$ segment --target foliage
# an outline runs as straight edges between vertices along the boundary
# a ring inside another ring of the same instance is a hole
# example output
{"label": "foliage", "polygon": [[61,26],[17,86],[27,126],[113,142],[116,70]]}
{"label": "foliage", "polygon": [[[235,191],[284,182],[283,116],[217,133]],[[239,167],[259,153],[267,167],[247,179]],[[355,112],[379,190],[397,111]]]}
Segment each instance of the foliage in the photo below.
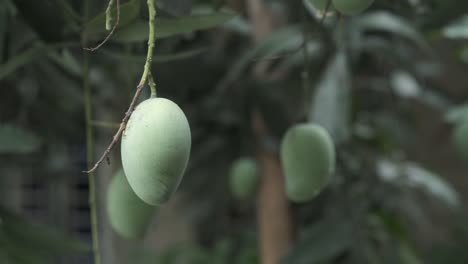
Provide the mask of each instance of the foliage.
{"label": "foliage", "polygon": [[[327,17],[321,24],[316,12],[297,1],[265,1],[283,17],[284,24],[265,39],[253,44],[250,35],[253,31],[243,7],[233,6],[236,10],[219,9],[225,1],[159,0],[158,6],[156,54],[153,59],[153,71],[160,95],[176,102],[186,112],[192,131],[192,152],[188,171],[179,189],[186,197],[186,209],[195,211],[191,219],[196,231],[195,245],[181,245],[162,253],[147,252],[141,255],[140,263],[182,263],[257,263],[258,259],[254,230],[255,222],[251,209],[240,208],[230,195],[228,172],[231,162],[240,156],[255,154],[255,144],[250,125],[250,110],[259,109],[272,136],[264,140],[271,149],[277,149],[284,132],[298,121],[313,121],[327,128],[337,144],[337,171],[330,186],[311,202],[293,205],[298,233],[297,244],[283,260],[287,263],[466,263],[468,258],[462,245],[467,240],[466,223],[454,221],[461,213],[460,195],[444,176],[429,169],[433,166],[414,161],[414,143],[420,136],[417,131],[418,108],[447,117],[448,123],[463,123],[467,92],[449,93],[438,81],[444,68],[435,43],[442,42],[457,59],[459,67],[467,68],[466,17],[468,1],[446,0],[397,1],[391,0],[376,1],[364,14],[339,20],[336,16]],[[7,176],[13,168],[22,171],[31,158],[44,165],[37,174],[67,176],[67,162],[48,162],[64,155],[54,147],[84,143],[83,97],[81,85],[83,77],[83,47],[99,42],[105,35],[105,1],[89,1],[93,19],[83,20],[82,1],[74,0],[29,1],[5,0],[0,2],[0,172]],[[122,1],[120,25],[110,42],[90,55],[93,104],[97,112],[111,109],[117,113],[114,120],[101,120],[113,124],[118,122],[126,109],[145,59],[147,30],[144,0]],[[419,226],[429,222],[451,234],[436,250],[421,241]],[[0,258],[31,249],[15,246],[10,252],[10,237],[3,236],[6,225],[2,225]],[[265,78],[260,79],[249,73],[259,61],[266,61]],[[434,204],[441,206],[448,219],[432,219]],[[81,43],[80,34],[88,34],[90,43]],[[18,259],[15,263],[27,263],[32,261]],[[98,127],[99,131],[109,132],[107,127]],[[76,159],[84,159],[80,151]]]}

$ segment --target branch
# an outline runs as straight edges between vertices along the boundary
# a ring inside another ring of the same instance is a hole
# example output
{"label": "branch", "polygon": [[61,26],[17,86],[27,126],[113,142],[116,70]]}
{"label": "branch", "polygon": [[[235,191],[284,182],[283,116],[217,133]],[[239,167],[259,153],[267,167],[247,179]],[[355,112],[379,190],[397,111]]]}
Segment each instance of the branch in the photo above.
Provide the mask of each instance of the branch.
{"label": "branch", "polygon": [[[115,24],[113,25],[111,30],[103,41],[96,46],[95,47],[87,48],[82,48],[89,51],[94,51],[98,49],[108,41],[113,34],[118,25],[120,21],[120,0],[117,0],[117,5],[116,3],[117,11],[117,16]],[[112,22],[112,13],[111,11],[115,0],[110,0],[108,6],[106,10],[106,30],[109,30],[111,22]]]}
{"label": "branch", "polygon": [[100,158],[90,170],[83,172],[88,174],[95,171],[99,166],[108,156],[111,150],[119,140],[127,124],[128,120],[133,112],[136,106],[136,102],[142,91],[148,78],[150,78],[150,85],[155,94],[155,84],[153,79],[151,75],[151,65],[153,53],[154,45],[156,37],[155,30],[155,22],[156,10],[154,4],[154,0],[148,0],[149,18],[149,35],[147,56],[145,64],[143,73],[134,96],[126,113],[122,121],[118,130],[114,136],[110,144],[101,156]]}
{"label": "branch", "polygon": [[120,124],[120,126],[118,130],[114,136],[110,144],[101,156],[100,158],[91,169],[87,171],[82,171],[85,173],[89,173],[87,174],[94,172],[99,166],[106,158],[110,152],[111,150],[118,141],[125,128],[128,121],[128,120],[133,112],[136,104],[136,102],[144,87],[144,85],[139,85],[131,102],[129,108],[125,114],[125,115]]}

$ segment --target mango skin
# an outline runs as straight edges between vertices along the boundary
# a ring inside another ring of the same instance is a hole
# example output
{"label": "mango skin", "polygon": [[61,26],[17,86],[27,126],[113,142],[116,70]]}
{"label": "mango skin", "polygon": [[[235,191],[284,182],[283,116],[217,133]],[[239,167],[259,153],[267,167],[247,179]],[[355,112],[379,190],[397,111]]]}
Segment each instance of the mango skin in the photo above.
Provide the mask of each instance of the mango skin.
{"label": "mango skin", "polygon": [[248,158],[240,158],[233,163],[231,167],[229,175],[230,179],[230,190],[232,194],[235,199],[241,201],[245,201],[251,199],[255,195],[259,180],[259,175],[257,165],[254,159]]}
{"label": "mango skin", "polygon": [[151,222],[156,211],[156,207],[149,205],[138,198],[131,188],[124,174],[123,170],[119,170],[112,179],[107,192],[107,212],[111,226],[119,235],[127,239],[138,239],[142,238]]}
{"label": "mango skin", "polygon": [[299,124],[289,128],[282,140],[280,154],[285,180],[286,195],[291,200],[295,202],[305,202],[314,198],[328,182],[335,168],[335,152],[333,142],[326,130],[320,126],[313,124]]}
{"label": "mango skin", "polygon": [[464,159],[468,160],[468,118],[460,123],[455,127],[453,139],[457,149]]}
{"label": "mango skin", "polygon": [[167,201],[176,190],[182,178],[188,163],[191,146],[191,134],[189,124],[185,115],[178,105],[168,99],[160,98],[151,98],[140,103],[132,114],[122,135],[121,150],[122,165],[126,176],[130,185],[138,197],[150,205],[160,205]]}
{"label": "mango skin", "polygon": [[367,9],[374,1],[375,0],[333,0],[333,4],[336,10],[337,10],[341,13],[348,15],[355,15],[360,13]]}

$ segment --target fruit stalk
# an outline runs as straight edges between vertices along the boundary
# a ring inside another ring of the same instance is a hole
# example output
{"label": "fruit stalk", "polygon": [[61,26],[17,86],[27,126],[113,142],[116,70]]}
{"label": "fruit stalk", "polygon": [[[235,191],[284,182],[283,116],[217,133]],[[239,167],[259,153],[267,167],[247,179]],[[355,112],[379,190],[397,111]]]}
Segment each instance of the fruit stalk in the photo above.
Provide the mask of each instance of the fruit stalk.
{"label": "fruit stalk", "polygon": [[[118,130],[114,136],[111,142],[100,158],[91,169],[83,173],[91,173],[95,171],[99,166],[106,158],[116,143],[117,143],[121,136],[131,115],[135,108],[137,99],[138,99],[151,72],[151,65],[153,53],[155,38],[156,40],[155,25],[155,20],[156,12],[154,4],[154,0],[148,0],[149,18],[149,35],[147,57],[144,67],[144,70],[140,81],[137,87],[136,91],[128,109],[124,117],[121,122],[120,126]],[[155,86],[154,81],[150,81],[150,85],[155,94]],[[119,2],[117,0],[117,5]]]}
{"label": "fruit stalk", "polygon": [[156,10],[154,4],[154,0],[148,0],[147,2],[149,14],[149,31],[148,46],[148,50],[146,60],[144,67],[144,70],[140,81],[138,85],[139,86],[144,86],[149,75],[151,70],[151,66],[153,54],[153,49],[154,49],[156,33],[155,32],[155,22]]}

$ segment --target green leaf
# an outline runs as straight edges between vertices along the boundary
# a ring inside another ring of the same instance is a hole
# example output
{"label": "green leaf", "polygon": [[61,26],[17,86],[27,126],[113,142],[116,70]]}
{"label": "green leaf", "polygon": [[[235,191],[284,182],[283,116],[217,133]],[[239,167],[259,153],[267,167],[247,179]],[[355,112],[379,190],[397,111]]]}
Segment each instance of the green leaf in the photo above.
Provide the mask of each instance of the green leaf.
{"label": "green leaf", "polygon": [[391,76],[391,84],[393,89],[397,95],[403,98],[416,98],[422,94],[422,90],[418,82],[414,76],[407,72],[400,70],[396,70]]}
{"label": "green leaf", "polygon": [[239,77],[247,68],[252,61],[279,54],[294,51],[299,51],[301,46],[303,43],[303,35],[300,26],[292,26],[275,31],[264,40],[246,52],[236,61],[222,81],[218,89],[222,90]]}
{"label": "green leaf", "polygon": [[179,16],[182,15],[186,15],[190,14],[191,8],[192,10],[193,0],[156,0],[155,2],[157,7],[173,15]]}
{"label": "green leaf", "polygon": [[44,55],[45,47],[41,45],[37,45],[27,49],[21,53],[11,58],[11,59],[0,65],[0,80],[4,79],[6,77],[12,73],[19,68],[27,64]]}
{"label": "green leaf", "polygon": [[284,263],[289,264],[304,264],[327,263],[332,263],[332,260],[340,255],[351,247],[353,243],[352,227],[349,221],[344,221],[328,219],[325,219],[320,222],[305,230],[304,234],[298,244],[287,255],[284,260]]}
{"label": "green leaf", "polygon": [[468,103],[466,103],[461,105],[460,105],[450,108],[445,115],[445,120],[451,123],[461,123],[468,119]]}
{"label": "green leaf", "polygon": [[68,49],[66,49],[61,52],[62,53],[54,52],[49,53],[48,57],[68,73],[75,76],[81,76],[82,68],[79,62],[72,54]]}
{"label": "green leaf", "polygon": [[459,196],[456,190],[444,179],[438,175],[430,171],[429,171],[415,163],[411,162],[398,163],[387,159],[383,159],[378,162],[376,167],[377,171],[377,175],[385,181],[392,183],[414,188],[420,188],[436,198],[437,198],[453,208],[459,207],[460,203]]}
{"label": "green leaf", "polygon": [[[118,27],[120,27],[127,25],[133,21],[137,18],[140,12],[140,0],[131,0],[125,4],[121,4],[120,9],[120,19]],[[105,26],[106,22],[106,16],[105,10],[99,14],[85,24],[84,29],[85,27],[84,34],[94,35],[89,37],[92,39],[95,39],[102,34],[107,33]],[[113,9],[114,14],[116,14],[116,8]]]}
{"label": "green leaf", "polygon": [[48,226],[27,221],[27,220],[22,217],[4,209],[5,208],[0,208],[0,215],[2,219],[3,232],[4,232],[7,243],[22,251],[39,256],[47,256],[55,254],[80,253],[87,252],[91,249],[87,244],[75,239],[59,230]]}
{"label": "green leaf", "polygon": [[391,33],[407,39],[411,41],[428,53],[430,53],[430,48],[424,39],[422,35],[407,22],[403,19],[393,14],[381,11],[362,15],[356,20],[357,26],[360,30],[367,31],[369,30],[374,31],[381,31]]}
{"label": "green leaf", "polygon": [[9,153],[30,153],[38,149],[41,143],[40,139],[34,134],[24,129],[7,124],[3,124],[5,125],[0,125],[0,154]]}
{"label": "green leaf", "polygon": [[321,80],[316,88],[308,121],[316,123],[324,127],[330,134],[336,143],[340,143],[347,140],[350,135],[351,109],[351,74],[347,62],[347,58],[343,51],[339,51],[333,58],[326,69]]}
{"label": "green leaf", "polygon": [[[171,54],[157,54],[153,57],[152,62],[155,63],[162,63],[179,60],[187,59],[201,54],[207,51],[207,48],[200,48]],[[145,62],[147,56],[129,55],[124,54],[108,50],[103,50],[102,53],[107,56],[118,61],[123,61],[131,63],[138,63],[140,64]]]}
{"label": "green leaf", "polygon": [[399,248],[398,249],[401,261],[401,264],[422,264],[425,262],[424,261],[420,259],[416,252],[408,243],[403,243],[403,242],[399,244]]}
{"label": "green leaf", "polygon": [[[215,27],[224,23],[236,16],[236,13],[226,12],[218,12],[209,14],[185,16],[171,19],[165,18],[156,18],[156,38],[158,39],[173,36],[178,34],[189,33],[197,30],[201,30]],[[116,32],[112,39],[119,42],[135,42],[146,41],[148,38],[149,26],[147,21],[138,21],[137,22],[122,28]]]}
{"label": "green leaf", "polygon": [[442,31],[443,35],[448,38],[453,38],[457,39],[458,38],[462,38],[467,39],[468,37],[468,15],[465,15],[459,19],[443,28]]}
{"label": "green leaf", "polygon": [[444,179],[438,175],[414,163],[407,163],[405,169],[408,179],[408,184],[413,187],[418,187],[422,188],[427,192],[445,202],[453,207],[458,207],[460,204],[460,202],[457,191]]}
{"label": "green leaf", "polygon": [[46,45],[41,44],[37,44],[31,47],[16,55],[9,60],[4,63],[5,64],[0,64],[0,80],[4,79],[15,71],[24,66],[31,63],[41,57],[45,56],[56,49],[72,45],[75,43],[69,43],[63,42],[65,43],[58,43]]}

